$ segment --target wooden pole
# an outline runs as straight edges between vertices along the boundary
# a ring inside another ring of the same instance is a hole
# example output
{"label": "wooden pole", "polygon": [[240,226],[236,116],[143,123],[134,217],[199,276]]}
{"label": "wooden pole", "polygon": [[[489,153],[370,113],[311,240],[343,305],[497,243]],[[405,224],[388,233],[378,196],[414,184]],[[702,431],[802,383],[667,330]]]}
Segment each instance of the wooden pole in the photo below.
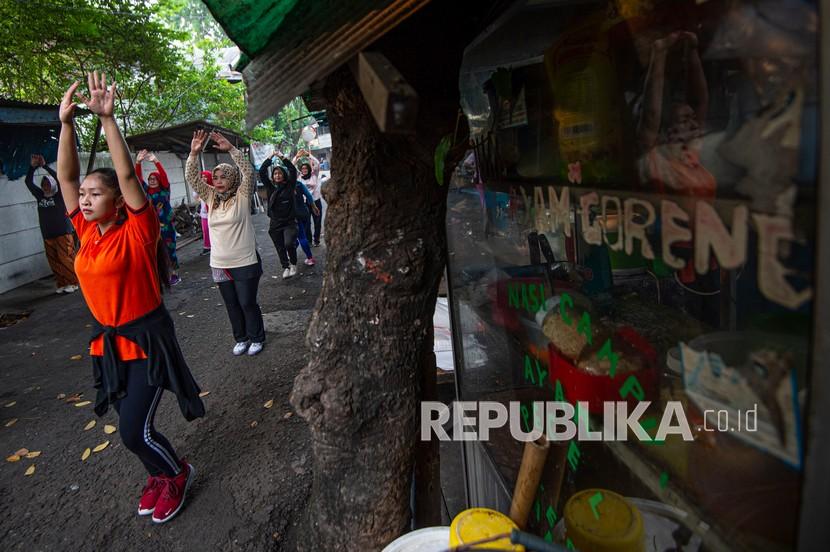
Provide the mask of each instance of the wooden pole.
{"label": "wooden pole", "polygon": [[96,126],[93,141],[91,147],[90,155],[88,161],[86,172],[85,174],[89,174],[94,168],[98,145],[100,140],[100,136],[102,131],[102,123],[100,118],[97,118]]}
{"label": "wooden pole", "polygon": [[[430,441],[418,441],[416,446],[414,471],[415,485],[415,507],[414,516],[416,529],[441,525],[440,455],[439,442],[431,433]],[[434,339],[429,339],[424,342],[421,369],[421,401],[437,401],[437,373],[436,358],[433,351],[434,345]],[[434,328],[430,328],[426,335],[433,335]]]}
{"label": "wooden pole", "polygon": [[511,505],[509,517],[515,522],[520,529],[524,529],[533,503],[546,461],[550,445],[543,434],[539,439],[525,443],[523,455]]}

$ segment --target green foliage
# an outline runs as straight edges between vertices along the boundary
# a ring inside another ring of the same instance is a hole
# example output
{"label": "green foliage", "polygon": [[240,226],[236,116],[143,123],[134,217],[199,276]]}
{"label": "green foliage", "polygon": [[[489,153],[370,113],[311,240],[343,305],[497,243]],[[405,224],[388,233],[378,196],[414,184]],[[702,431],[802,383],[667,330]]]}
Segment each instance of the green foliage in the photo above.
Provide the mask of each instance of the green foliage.
{"label": "green foliage", "polygon": [[[4,61],[0,66],[0,96],[33,102],[58,103],[71,80],[82,79],[85,72],[96,69],[115,76],[119,88],[116,115],[126,135],[137,134],[196,119],[203,119],[244,134],[245,103],[244,86],[217,79],[218,68],[213,57],[222,48],[233,46],[199,0],[160,0],[151,3],[140,0],[5,0],[0,3],[0,55]],[[278,133],[275,124],[267,121],[251,133],[251,139],[275,143]],[[93,116],[77,120],[84,148],[90,147],[95,122]]]}
{"label": "green foliage", "polygon": [[279,113],[273,118],[272,125],[274,132],[274,138],[273,142],[280,145],[285,151],[296,150],[298,146],[305,144],[300,141],[300,135],[303,127],[315,120],[309,116],[309,111],[301,98],[297,97],[283,107]]}

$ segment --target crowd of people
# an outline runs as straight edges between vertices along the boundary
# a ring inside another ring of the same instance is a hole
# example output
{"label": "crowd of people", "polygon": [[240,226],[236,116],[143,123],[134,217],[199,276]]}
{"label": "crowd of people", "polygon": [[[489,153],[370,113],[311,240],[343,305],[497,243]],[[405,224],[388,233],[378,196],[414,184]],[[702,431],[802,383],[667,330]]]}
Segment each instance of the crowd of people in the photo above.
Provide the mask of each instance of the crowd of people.
{"label": "crowd of people", "polygon": [[[205,415],[199,388],[177,342],[174,323],[162,300],[164,291],[181,282],[169,178],[157,156],[144,149],[133,159],[113,115],[116,83],[107,87],[106,76],[96,72],[87,75],[88,95],[79,93],[77,81],[65,93],[59,111],[61,126],[56,172],[49,167],[43,155],[33,154],[25,183],[35,198],[48,261],[56,279],[57,293],[70,293],[80,289],[94,320],[89,346],[96,394],[95,411],[100,417],[112,406],[119,415],[119,432],[126,448],[136,456],[148,472],[136,513],[151,516],[154,523],[166,523],[180,511],[195,474],[194,466],[178,454],[170,442],[154,428],[156,410],[165,389],[175,394],[182,414],[188,421]],[[233,334],[232,355],[256,355],[263,350],[266,335],[257,295],[264,264],[257,248],[251,205],[257,184],[254,169],[244,154],[219,132],[195,131],[185,169],[185,178],[200,203],[203,238],[202,255],[209,255],[209,268],[225,305]],[[292,159],[277,150],[260,166],[259,174],[267,195],[268,230],[279,257],[285,280],[297,274],[297,247],[303,248],[306,265],[315,265],[312,247],[319,246],[322,233],[322,206],[319,177],[320,163],[309,151],[301,149]],[[78,103],[99,117],[114,168],[96,168],[81,178],[74,117]],[[210,142],[234,162],[220,164],[209,171],[201,170],[200,156]],[[151,162],[155,168],[144,180],[142,163]],[[38,184],[34,180],[39,170],[45,171]]]}

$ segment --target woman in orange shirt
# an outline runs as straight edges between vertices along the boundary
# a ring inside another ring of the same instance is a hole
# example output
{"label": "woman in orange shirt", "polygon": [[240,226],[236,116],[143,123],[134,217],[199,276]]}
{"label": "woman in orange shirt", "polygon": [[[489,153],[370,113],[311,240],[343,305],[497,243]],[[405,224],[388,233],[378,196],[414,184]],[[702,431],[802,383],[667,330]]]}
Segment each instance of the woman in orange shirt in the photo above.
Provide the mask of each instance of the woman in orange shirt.
{"label": "woman in orange shirt", "polygon": [[[198,388],[183,357],[176,338],[172,320],[161,299],[161,282],[165,282],[166,256],[160,242],[160,228],[158,216],[150,204],[136,176],[130,155],[113,115],[115,83],[107,90],[106,75],[88,74],[89,98],[76,93],[78,81],[67,90],[60,107],[61,132],[58,153],[58,175],[66,207],[81,242],[74,264],[82,292],[95,321],[95,329],[90,345],[96,389],[95,411],[100,417],[112,403],[118,413],[120,434],[125,446],[141,460],[150,474],[138,505],[138,515],[151,515],[154,523],[165,523],[178,513],[195,473],[192,466],[178,457],[169,442],[154,429],[154,416],[164,388],[175,393],[184,416],[189,420],[205,415]],[[100,168],[90,172],[80,183],[80,168],[75,136],[73,94],[100,118],[115,169]]]}

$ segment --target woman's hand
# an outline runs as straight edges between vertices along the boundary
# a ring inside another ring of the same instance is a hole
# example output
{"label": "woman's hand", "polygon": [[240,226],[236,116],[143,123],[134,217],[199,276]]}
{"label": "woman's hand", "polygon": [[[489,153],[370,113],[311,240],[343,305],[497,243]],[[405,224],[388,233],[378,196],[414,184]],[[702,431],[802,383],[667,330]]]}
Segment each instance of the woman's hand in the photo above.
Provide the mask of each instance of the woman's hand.
{"label": "woman's hand", "polygon": [[148,150],[144,149],[138,152],[136,159],[136,162],[139,163],[143,162],[148,156]]}
{"label": "woman's hand", "polygon": [[217,149],[223,152],[228,152],[235,147],[230,143],[230,141],[219,132],[214,131],[210,133],[210,137],[215,143]]}
{"label": "woman's hand", "polygon": [[64,95],[59,108],[59,118],[62,124],[72,124],[74,120],[75,109],[77,104],[72,101],[72,97],[76,95],[76,91],[79,85],[79,81],[75,81],[67,90]]}
{"label": "woman's hand", "polygon": [[311,209],[312,207],[312,211],[315,216],[320,216],[320,210],[317,206],[316,204],[312,204]]}
{"label": "woman's hand", "polygon": [[32,154],[30,163],[32,167],[39,168],[37,167],[42,167],[46,165],[45,159],[43,155],[37,154]]}
{"label": "woman's hand", "polygon": [[113,117],[116,88],[116,84],[114,81],[108,90],[106,86],[106,74],[98,75],[97,71],[88,74],[88,82],[90,97],[79,96],[86,105],[89,110],[102,118],[109,118]]}
{"label": "woman's hand", "polygon": [[191,153],[200,153],[203,151],[206,144],[209,138],[208,132],[204,130],[198,130],[193,133],[191,144]]}
{"label": "woman's hand", "polygon": [[154,153],[149,153],[149,158],[151,162],[156,163],[158,162],[158,158],[156,157]]}

